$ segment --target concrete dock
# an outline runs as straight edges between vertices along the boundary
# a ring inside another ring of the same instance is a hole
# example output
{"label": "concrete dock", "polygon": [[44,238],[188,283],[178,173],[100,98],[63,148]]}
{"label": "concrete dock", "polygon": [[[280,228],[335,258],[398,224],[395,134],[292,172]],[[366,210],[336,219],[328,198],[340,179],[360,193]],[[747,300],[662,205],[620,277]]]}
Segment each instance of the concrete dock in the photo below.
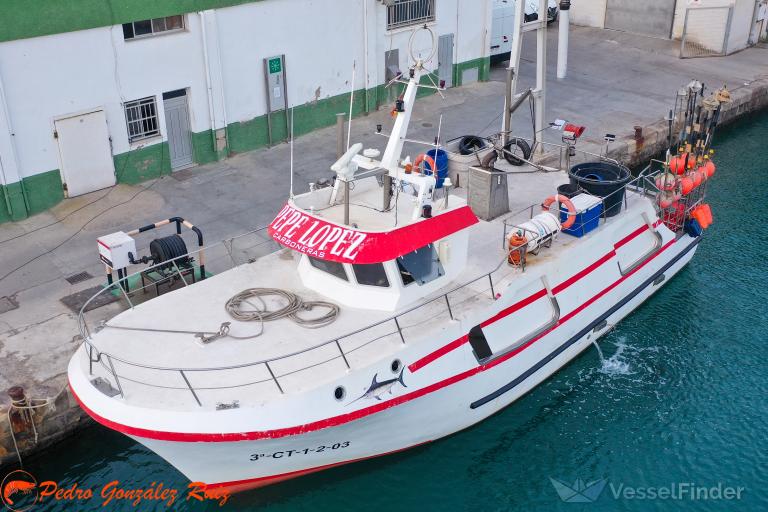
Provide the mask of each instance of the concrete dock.
{"label": "concrete dock", "polygon": [[[119,230],[127,231],[172,216],[181,216],[198,225],[209,242],[225,239],[267,224],[287,198],[289,183],[289,145],[281,144],[271,148],[235,155],[224,161],[185,170],[135,186],[121,185],[64,201],[51,210],[16,223],[0,224],[0,461],[0,465],[16,463],[17,456],[7,412],[11,399],[6,390],[19,385],[37,407],[33,410],[35,429],[18,427],[16,439],[23,456],[40,450],[89,422],[67,391],[66,366],[79,341],[75,312],[60,300],[104,283],[104,269],[97,256],[96,237]],[[588,128],[578,148],[597,153],[604,148],[603,135],[613,133],[618,138],[609,147],[612,156],[632,165],[642,163],[665,147],[667,123],[663,121],[673,103],[676,91],[694,78],[712,90],[726,83],[734,100],[723,113],[724,123],[768,106],[768,48],[757,46],[726,57],[679,60],[679,41],[661,40],[607,30],[572,27],[568,78],[555,81],[557,30],[549,30],[549,75],[546,119],[561,118]],[[443,140],[468,134],[490,134],[500,129],[506,72],[503,65],[493,68],[490,81],[449,90],[444,100],[436,94],[418,101],[408,136],[426,141],[435,138],[441,114]],[[329,169],[336,157],[336,131],[332,126],[299,138],[295,144],[295,191],[306,190],[310,182],[331,176]],[[352,140],[382,150],[387,140],[374,132],[377,124],[388,126],[391,121],[387,108],[352,122]],[[525,40],[520,87],[534,85],[535,37]],[[513,116],[516,133],[530,138],[532,125],[526,108]],[[117,302],[93,310],[91,318],[108,318],[124,306]],[[145,253],[151,236],[142,237],[138,252]],[[556,143],[560,134],[545,132],[545,138]],[[405,148],[414,156],[419,147]]]}

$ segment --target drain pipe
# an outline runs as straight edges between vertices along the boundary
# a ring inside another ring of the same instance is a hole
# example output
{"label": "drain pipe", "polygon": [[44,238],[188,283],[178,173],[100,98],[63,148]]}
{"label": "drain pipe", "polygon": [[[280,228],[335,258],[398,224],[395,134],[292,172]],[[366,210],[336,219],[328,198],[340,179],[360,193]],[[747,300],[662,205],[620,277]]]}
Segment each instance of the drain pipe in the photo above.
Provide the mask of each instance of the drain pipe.
{"label": "drain pipe", "polygon": [[562,81],[566,76],[567,70],[569,39],[570,10],[571,6],[571,0],[560,0],[560,13],[559,28],[558,43],[559,41],[557,64],[557,79]]}
{"label": "drain pipe", "polygon": [[199,11],[201,26],[201,32],[206,82],[209,113],[212,143],[212,149],[217,153],[217,147],[215,121],[213,101],[212,81],[211,77],[206,26],[206,18],[203,11]]}
{"label": "drain pipe", "polygon": [[[363,20],[364,54],[364,98],[365,102],[364,109],[365,114],[369,113],[369,43],[368,39],[369,35],[368,26],[368,4],[369,0],[363,0]],[[354,91],[354,83],[353,88]]]}
{"label": "drain pipe", "polygon": [[[5,89],[1,74],[0,76],[0,125],[4,124],[6,129],[7,134],[9,158],[4,161],[0,158],[0,177],[2,180],[3,196],[8,213],[13,216],[12,205],[8,189],[10,175],[10,179],[16,178],[16,181],[21,182],[21,177],[19,173],[19,165],[16,148],[15,138],[7,105],[7,100],[5,94]],[[28,207],[23,185],[21,189],[25,205]]]}

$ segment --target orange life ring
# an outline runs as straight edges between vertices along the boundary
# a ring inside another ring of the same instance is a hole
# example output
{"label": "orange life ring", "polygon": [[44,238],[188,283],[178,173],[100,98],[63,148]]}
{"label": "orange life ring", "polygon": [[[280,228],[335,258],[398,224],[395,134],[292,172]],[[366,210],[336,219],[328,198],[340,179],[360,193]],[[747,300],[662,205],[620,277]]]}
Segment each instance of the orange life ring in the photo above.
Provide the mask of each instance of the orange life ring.
{"label": "orange life ring", "polygon": [[423,170],[421,168],[421,164],[425,161],[430,165],[433,173],[434,174],[436,167],[435,163],[432,157],[424,153],[418,155],[414,161],[413,165],[413,169],[417,172],[423,173]]}
{"label": "orange life ring", "polygon": [[576,220],[577,212],[575,206],[570,199],[560,194],[556,194],[545,199],[542,205],[544,211],[548,211],[552,204],[556,201],[566,206],[568,210],[568,218],[561,225],[562,229],[567,229],[573,226]]}
{"label": "orange life ring", "polygon": [[524,246],[527,246],[528,241],[521,229],[520,231],[512,234],[509,239],[508,263],[514,266],[520,266],[524,259],[525,250]]}

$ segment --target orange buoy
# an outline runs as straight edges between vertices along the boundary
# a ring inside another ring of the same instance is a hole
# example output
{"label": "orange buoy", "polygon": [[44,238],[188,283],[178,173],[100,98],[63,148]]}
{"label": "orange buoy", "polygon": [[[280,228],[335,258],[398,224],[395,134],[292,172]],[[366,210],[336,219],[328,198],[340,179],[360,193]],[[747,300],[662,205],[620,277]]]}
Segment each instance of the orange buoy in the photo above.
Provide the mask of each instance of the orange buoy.
{"label": "orange buoy", "polygon": [[679,175],[683,175],[687,169],[693,168],[695,164],[695,159],[690,156],[686,153],[683,153],[679,155],[672,158],[669,163],[669,168],[672,173]]}
{"label": "orange buoy", "polygon": [[556,201],[557,201],[568,208],[568,216],[565,222],[561,224],[561,229],[567,229],[573,226],[576,220],[577,211],[572,201],[568,198],[560,194],[556,194],[545,199],[542,205],[544,211],[548,211],[551,205]]}
{"label": "orange buoy", "polygon": [[681,191],[683,195],[687,195],[695,188],[693,179],[689,176],[685,176],[680,180],[681,186]]}
{"label": "orange buoy", "polygon": [[704,216],[702,211],[697,207],[691,211],[691,217],[696,220],[701,227],[702,229],[706,229],[707,225],[705,216]]}
{"label": "orange buoy", "polygon": [[528,241],[522,230],[519,230],[512,234],[508,240],[509,246],[508,258],[507,258],[509,265],[520,266],[524,260],[525,248],[527,245]]}
{"label": "orange buoy", "polygon": [[695,219],[703,229],[707,229],[711,224],[713,220],[711,210],[708,205],[702,204],[693,209],[691,213],[691,217]]}
{"label": "orange buoy", "polygon": [[702,178],[700,173],[696,170],[690,174],[693,184],[694,188],[698,187],[702,182]]}
{"label": "orange buoy", "polygon": [[707,160],[703,167],[707,175],[707,177],[711,177],[715,174],[716,168],[715,164],[710,160],[708,158]]}

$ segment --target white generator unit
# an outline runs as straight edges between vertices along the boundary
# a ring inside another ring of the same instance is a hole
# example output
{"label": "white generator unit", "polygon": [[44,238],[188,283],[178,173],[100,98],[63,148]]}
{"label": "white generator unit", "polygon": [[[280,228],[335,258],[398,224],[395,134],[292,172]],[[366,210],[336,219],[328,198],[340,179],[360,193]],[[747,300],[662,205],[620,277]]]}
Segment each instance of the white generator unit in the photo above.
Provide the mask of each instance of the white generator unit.
{"label": "white generator unit", "polygon": [[128,267],[130,263],[129,253],[137,255],[135,239],[121,231],[100,237],[97,240],[100,259],[111,269],[122,269]]}

